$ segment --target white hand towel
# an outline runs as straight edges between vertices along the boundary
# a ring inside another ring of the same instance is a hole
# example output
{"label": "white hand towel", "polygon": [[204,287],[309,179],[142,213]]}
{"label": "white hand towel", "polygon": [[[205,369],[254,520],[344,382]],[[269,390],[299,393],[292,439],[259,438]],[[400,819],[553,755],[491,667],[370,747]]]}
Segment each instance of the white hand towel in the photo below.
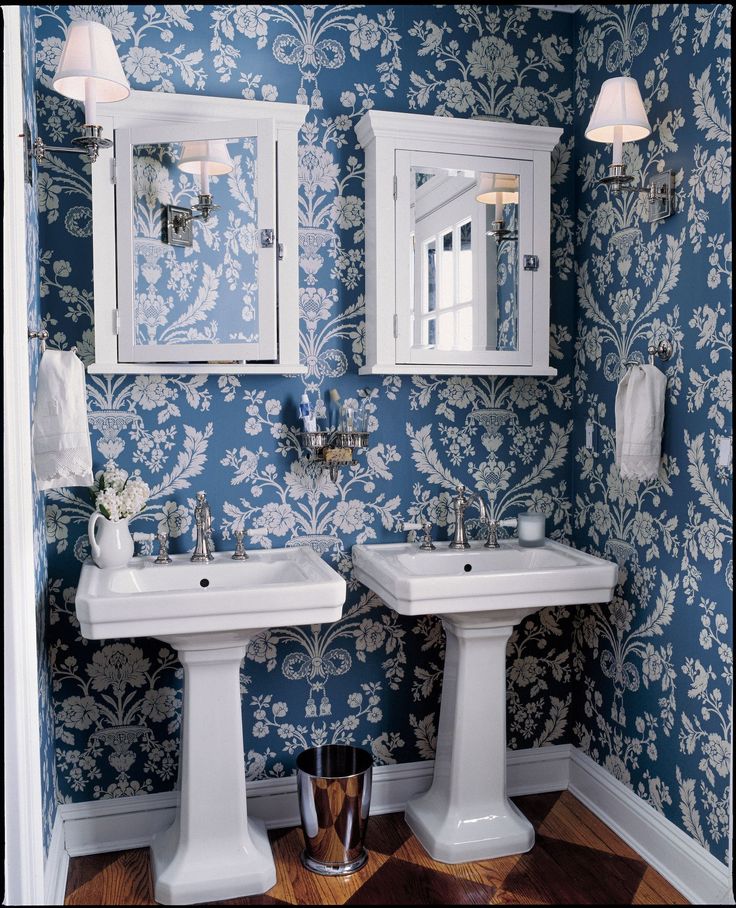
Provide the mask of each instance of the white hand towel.
{"label": "white hand towel", "polygon": [[37,389],[33,418],[33,456],[37,486],[40,490],[64,488],[70,486],[91,486],[94,481],[86,399],[85,367],[74,352],[47,349],[43,354],[39,367]]}
{"label": "white hand towel", "polygon": [[616,432],[616,461],[622,477],[632,477],[643,481],[657,478],[660,462],[667,376],[655,365],[632,366],[619,384],[615,404]]}

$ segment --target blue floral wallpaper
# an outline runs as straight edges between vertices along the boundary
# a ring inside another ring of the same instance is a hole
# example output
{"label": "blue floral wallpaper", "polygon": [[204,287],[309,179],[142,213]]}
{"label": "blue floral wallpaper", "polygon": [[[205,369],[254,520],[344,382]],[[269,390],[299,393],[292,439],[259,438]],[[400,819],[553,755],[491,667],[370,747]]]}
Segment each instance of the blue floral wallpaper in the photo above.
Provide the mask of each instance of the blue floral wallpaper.
{"label": "blue floral wallpaper", "polygon": [[[56,811],[57,802],[53,708],[51,700],[52,681],[49,653],[47,645],[47,581],[48,573],[45,514],[45,494],[34,486],[33,510],[35,577],[35,606],[37,638],[42,800],[44,854],[48,852]],[[25,183],[26,222],[31,226],[26,233],[26,256],[28,264],[26,305],[29,327],[40,327],[42,317],[40,308],[38,256],[39,242],[37,198],[33,186]],[[34,89],[35,60],[35,42],[32,7],[22,7],[20,14],[24,96],[23,101],[24,120],[28,123],[33,138],[37,135],[36,112]],[[39,340],[29,343],[30,399],[33,408],[41,352]]]}
{"label": "blue floral wallpaper", "polygon": [[[132,88],[302,102],[311,107],[300,140],[300,326],[304,379],[241,376],[88,376],[88,396],[96,470],[111,460],[140,471],[153,490],[147,511],[133,524],[145,552],[156,529],[167,524],[175,552],[192,548],[194,491],[205,487],[215,515],[217,548],[232,548],[235,527],[265,526],[263,545],[311,545],[348,578],[349,594],[341,622],[318,628],[274,628],[253,640],[241,674],[248,778],[288,775],[301,748],[324,742],[350,742],[370,748],[377,764],[432,759],[435,744],[445,640],[438,621],[400,619],[351,578],[350,546],[357,541],[398,541],[400,521],[426,512],[446,538],[451,490],[458,481],[486,491],[499,518],[529,507],[546,512],[548,534],[619,560],[622,581],[614,603],[599,609],[549,609],[526,620],[508,649],[509,745],[518,748],[573,741],[723,859],[727,774],[711,762],[728,736],[731,630],[725,608],[731,545],[727,471],[714,468],[714,433],[730,434],[729,350],[730,225],[723,202],[730,185],[730,118],[724,7],[594,7],[574,16],[521,6],[148,6],[35,7],[37,124],[43,138],[65,145],[82,122],[81,107],[49,89],[70,20],[98,18],[112,29]],[[565,129],[553,156],[551,360],[558,378],[359,377],[363,357],[364,161],[352,127],[372,107],[465,117],[487,113]],[[177,777],[182,672],[172,650],[156,640],[86,642],[79,633],[74,600],[92,504],[86,489],[69,489],[46,494],[48,561],[47,651],[53,674],[54,741],[60,798],[68,802],[171,790]],[[87,363],[93,361],[90,170],[73,158],[50,155],[38,178],[40,306],[55,347],[76,347]],[[593,183],[603,169],[606,149],[588,144],[581,135],[602,78],[632,68],[652,109],[653,138],[625,149],[632,170],[656,169],[660,160],[683,172],[678,191],[684,210],[654,229],[641,221],[634,198],[610,199]],[[666,325],[678,347],[671,369],[666,456],[658,483],[630,489],[617,481],[610,448],[617,362],[645,350],[648,333]],[[300,460],[296,404],[304,388],[324,401],[334,386],[344,401],[369,396],[371,438],[368,453],[335,481],[310,472]],[[678,47],[689,59],[671,93],[667,74]],[[584,423],[590,418],[598,428],[596,457],[584,450]],[[692,258],[688,279],[679,278],[683,254]]]}
{"label": "blue floral wallpaper", "polygon": [[[576,18],[575,88],[578,306],[575,333],[574,544],[617,560],[621,577],[613,603],[575,614],[572,653],[576,698],[572,741],[723,861],[727,852],[730,757],[733,620],[732,468],[717,465],[718,437],[732,436],[730,8],[726,5],[584,7]],[[614,195],[595,184],[610,160],[610,148],[586,141],[583,134],[602,80],[622,73],[637,78],[653,132],[649,139],[623,147],[626,167],[643,182],[664,168],[676,171],[678,214],[660,223],[646,224],[636,194]],[[623,361],[645,357],[649,339],[667,335],[675,345],[675,356],[664,366],[668,379],[664,455],[657,480],[641,484],[622,479],[614,465],[614,399]],[[594,424],[595,451],[584,448],[584,423]]]}

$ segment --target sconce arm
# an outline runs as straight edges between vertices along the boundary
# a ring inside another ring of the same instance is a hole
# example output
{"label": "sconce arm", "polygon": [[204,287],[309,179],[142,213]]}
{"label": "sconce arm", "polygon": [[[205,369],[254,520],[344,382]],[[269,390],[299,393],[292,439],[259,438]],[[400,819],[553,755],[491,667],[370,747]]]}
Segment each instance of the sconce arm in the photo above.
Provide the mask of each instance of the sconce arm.
{"label": "sconce arm", "polygon": [[30,131],[25,123],[23,135],[26,155],[34,158],[39,166],[45,158],[47,152],[68,153],[88,156],[91,163],[96,162],[100,149],[112,147],[112,141],[102,137],[102,126],[84,124],[83,129],[83,135],[72,140],[74,146],[49,146],[38,136],[31,145]]}

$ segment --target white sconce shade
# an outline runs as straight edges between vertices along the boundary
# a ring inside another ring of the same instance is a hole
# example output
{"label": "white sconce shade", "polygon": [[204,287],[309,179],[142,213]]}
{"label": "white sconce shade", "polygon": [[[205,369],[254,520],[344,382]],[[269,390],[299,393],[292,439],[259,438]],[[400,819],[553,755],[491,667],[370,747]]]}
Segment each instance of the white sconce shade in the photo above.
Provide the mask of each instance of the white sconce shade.
{"label": "white sconce shade", "polygon": [[476,196],[476,200],[485,204],[501,205],[518,202],[519,193],[518,176],[510,174],[482,174],[478,185],[479,192]]}
{"label": "white sconce shade", "polygon": [[183,143],[181,156],[178,165],[180,169],[186,172],[195,174],[199,173],[201,164],[206,164],[208,175],[221,175],[231,172],[234,168],[225,139],[216,140],[201,140],[187,141]]}
{"label": "white sconce shade", "polygon": [[85,20],[72,22],[68,30],[66,40],[52,85],[54,89],[64,96],[85,102],[85,120],[88,125],[96,122],[96,101],[113,102],[122,100],[129,96],[130,88],[122,67],[110,30],[101,23]]}
{"label": "white sconce shade", "polygon": [[647,137],[651,132],[650,126],[636,80],[632,77],[623,76],[604,80],[584,136],[589,140],[604,143],[613,143],[613,165],[620,164],[622,159],[622,143],[637,141]]}
{"label": "white sconce shade", "polygon": [[209,194],[209,176],[218,176],[233,172],[234,165],[230,156],[226,140],[222,139],[216,140],[197,140],[187,141],[183,143],[181,156],[178,163],[179,168],[187,173],[199,174],[201,183],[201,193]]}

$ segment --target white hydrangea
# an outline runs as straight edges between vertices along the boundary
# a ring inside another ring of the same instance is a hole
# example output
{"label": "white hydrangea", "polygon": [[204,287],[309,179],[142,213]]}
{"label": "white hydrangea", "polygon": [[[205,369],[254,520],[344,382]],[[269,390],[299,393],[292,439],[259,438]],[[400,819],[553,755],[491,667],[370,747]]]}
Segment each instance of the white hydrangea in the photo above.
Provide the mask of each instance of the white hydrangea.
{"label": "white hydrangea", "polygon": [[110,465],[98,476],[98,484],[100,489],[96,494],[96,507],[106,518],[112,521],[117,521],[135,516],[144,509],[150,494],[150,489],[137,472],[131,479],[128,473],[115,465]]}
{"label": "white hydrangea", "polygon": [[128,478],[128,473],[115,465],[109,465],[102,474],[104,481],[104,488],[113,490],[117,492],[121,491],[124,487]]}
{"label": "white hydrangea", "polygon": [[96,507],[106,518],[112,521],[117,521],[121,519],[118,493],[111,489],[107,489],[98,493],[96,500]]}

